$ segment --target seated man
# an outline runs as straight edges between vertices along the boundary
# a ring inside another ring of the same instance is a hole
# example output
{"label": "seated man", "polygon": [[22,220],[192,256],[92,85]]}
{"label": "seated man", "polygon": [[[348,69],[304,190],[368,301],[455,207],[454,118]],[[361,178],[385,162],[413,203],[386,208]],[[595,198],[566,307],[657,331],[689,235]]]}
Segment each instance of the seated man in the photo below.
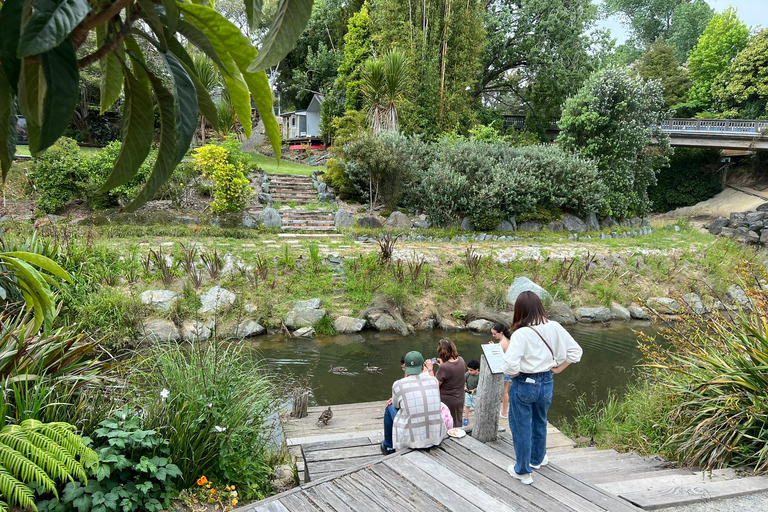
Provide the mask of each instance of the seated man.
{"label": "seated man", "polygon": [[384,417],[384,440],[381,446],[382,453],[386,455],[393,453],[398,449],[407,448],[427,448],[440,443],[446,435],[446,429],[441,414],[440,390],[437,379],[424,368],[424,359],[420,352],[412,351],[405,355],[405,377],[395,382],[392,387],[392,398],[388,401]]}

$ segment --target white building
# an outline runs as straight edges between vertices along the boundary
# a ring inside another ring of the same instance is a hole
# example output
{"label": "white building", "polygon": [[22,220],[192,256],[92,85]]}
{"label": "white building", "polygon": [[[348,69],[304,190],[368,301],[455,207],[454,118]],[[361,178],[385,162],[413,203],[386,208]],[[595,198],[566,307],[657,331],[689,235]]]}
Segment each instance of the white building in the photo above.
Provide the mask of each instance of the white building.
{"label": "white building", "polygon": [[281,114],[282,122],[282,138],[289,141],[294,139],[317,138],[320,136],[320,106],[324,100],[324,96],[320,94],[314,94],[312,99],[306,109]]}

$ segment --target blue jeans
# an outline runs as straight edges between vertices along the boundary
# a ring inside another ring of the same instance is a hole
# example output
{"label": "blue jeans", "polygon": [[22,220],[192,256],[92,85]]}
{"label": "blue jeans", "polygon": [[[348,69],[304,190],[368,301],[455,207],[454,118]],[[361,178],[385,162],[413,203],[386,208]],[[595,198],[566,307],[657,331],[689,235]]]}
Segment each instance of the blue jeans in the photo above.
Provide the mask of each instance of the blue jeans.
{"label": "blue jeans", "polygon": [[392,433],[393,429],[393,425],[394,419],[397,413],[397,408],[396,410],[392,404],[386,407],[384,415],[384,437],[383,446],[389,449],[393,449]]}
{"label": "blue jeans", "polygon": [[[521,374],[511,380],[510,384],[509,401],[509,424],[513,439],[516,458],[515,471],[519,474],[531,473],[530,464],[537,465],[541,463],[546,453],[547,413],[552,400],[553,390],[553,372],[544,372],[533,374]],[[535,383],[526,382],[526,379],[533,379]]]}

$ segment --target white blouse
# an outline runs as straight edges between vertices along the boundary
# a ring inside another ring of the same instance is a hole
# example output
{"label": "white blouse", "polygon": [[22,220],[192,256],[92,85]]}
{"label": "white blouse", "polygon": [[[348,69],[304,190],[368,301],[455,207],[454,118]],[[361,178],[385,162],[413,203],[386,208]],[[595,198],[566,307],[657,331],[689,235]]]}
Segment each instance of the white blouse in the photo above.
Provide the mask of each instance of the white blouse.
{"label": "white blouse", "polygon": [[[521,328],[512,333],[508,347],[504,355],[502,370],[505,374],[512,375],[520,373],[536,373],[545,372],[565,362],[576,363],[580,361],[583,351],[574,339],[558,322],[550,320],[543,324]],[[545,344],[541,337],[548,343],[552,351]]]}

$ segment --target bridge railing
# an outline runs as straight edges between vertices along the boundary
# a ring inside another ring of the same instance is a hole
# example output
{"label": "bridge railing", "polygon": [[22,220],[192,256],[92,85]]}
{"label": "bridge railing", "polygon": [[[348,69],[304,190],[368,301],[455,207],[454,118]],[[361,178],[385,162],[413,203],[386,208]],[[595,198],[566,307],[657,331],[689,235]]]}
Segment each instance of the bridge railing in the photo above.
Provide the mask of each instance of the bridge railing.
{"label": "bridge railing", "polygon": [[768,120],[743,120],[721,119],[689,119],[673,118],[661,124],[661,129],[666,132],[683,132],[690,131],[724,133],[743,133],[759,135],[768,132]]}

